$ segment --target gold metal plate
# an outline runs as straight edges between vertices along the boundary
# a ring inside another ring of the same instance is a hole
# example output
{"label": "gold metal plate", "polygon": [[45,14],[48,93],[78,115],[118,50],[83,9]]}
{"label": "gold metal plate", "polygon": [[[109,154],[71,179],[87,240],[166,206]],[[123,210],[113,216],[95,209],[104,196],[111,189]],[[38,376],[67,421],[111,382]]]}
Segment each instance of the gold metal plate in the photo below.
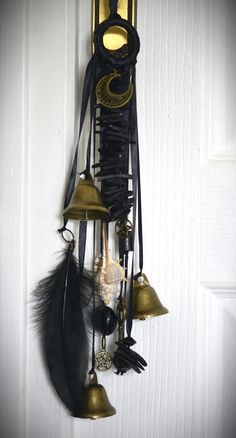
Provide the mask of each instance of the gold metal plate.
{"label": "gold metal plate", "polygon": [[[121,28],[117,26],[115,26],[108,29],[104,36],[104,45],[107,49],[112,50],[116,50],[122,46],[127,42],[127,34],[126,30]],[[109,0],[93,0],[93,32],[99,24],[103,21],[108,18],[109,14]],[[118,0],[118,8],[117,12],[122,18],[127,19],[135,26],[136,22],[136,10],[137,0]]]}

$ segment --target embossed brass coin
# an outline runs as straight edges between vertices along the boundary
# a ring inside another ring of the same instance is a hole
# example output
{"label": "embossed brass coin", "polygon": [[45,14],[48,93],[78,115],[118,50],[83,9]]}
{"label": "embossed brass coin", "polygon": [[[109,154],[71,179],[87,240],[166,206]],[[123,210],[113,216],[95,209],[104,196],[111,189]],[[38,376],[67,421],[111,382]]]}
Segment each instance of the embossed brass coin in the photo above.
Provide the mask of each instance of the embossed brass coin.
{"label": "embossed brass coin", "polygon": [[96,367],[99,371],[105,371],[111,368],[112,364],[112,358],[111,354],[106,351],[106,339],[104,335],[102,338],[102,350],[97,353],[95,357],[95,361]]}

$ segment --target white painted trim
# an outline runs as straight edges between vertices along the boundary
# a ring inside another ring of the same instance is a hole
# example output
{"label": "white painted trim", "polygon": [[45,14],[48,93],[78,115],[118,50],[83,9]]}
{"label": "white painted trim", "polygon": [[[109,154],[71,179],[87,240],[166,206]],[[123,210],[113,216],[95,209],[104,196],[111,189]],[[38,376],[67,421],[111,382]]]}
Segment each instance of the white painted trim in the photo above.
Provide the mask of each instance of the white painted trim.
{"label": "white painted trim", "polygon": [[204,282],[201,282],[201,284],[205,289],[207,291],[214,295],[216,298],[225,299],[236,299],[236,283],[232,282],[224,283]]}

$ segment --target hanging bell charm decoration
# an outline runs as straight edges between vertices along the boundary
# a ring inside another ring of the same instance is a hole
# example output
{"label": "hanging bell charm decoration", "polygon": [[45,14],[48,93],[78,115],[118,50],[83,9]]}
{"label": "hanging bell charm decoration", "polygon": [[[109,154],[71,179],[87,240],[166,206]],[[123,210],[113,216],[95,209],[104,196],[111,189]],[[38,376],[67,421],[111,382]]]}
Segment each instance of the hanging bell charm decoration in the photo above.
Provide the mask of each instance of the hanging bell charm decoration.
{"label": "hanging bell charm decoration", "polygon": [[141,273],[139,277],[133,282],[133,319],[137,319],[144,320],[150,317],[162,315],[168,313],[168,309],[163,306],[158,297],[153,287],[151,287],[147,278],[145,274]]}
{"label": "hanging bell charm decoration", "polygon": [[[103,371],[115,366],[117,375],[122,375],[131,370],[139,374],[146,369],[147,363],[144,358],[131,348],[137,343],[131,336],[133,319],[141,319],[164,314],[169,312],[161,303],[154,289],[150,285],[146,276],[142,273],[144,260],[143,247],[139,142],[138,130],[136,76],[136,62],[140,47],[139,36],[133,24],[135,14],[130,7],[132,2],[127,1],[127,19],[122,18],[117,11],[119,7],[117,0],[109,0],[110,16],[100,23],[100,9],[104,2],[94,1],[95,21],[94,40],[94,52],[87,66],[82,94],[79,134],[65,193],[63,212],[63,225],[58,231],[67,248],[61,261],[50,275],[40,282],[36,290],[36,322],[39,328],[45,360],[51,382],[62,402],[73,416],[80,418],[96,419],[115,415],[116,411],[110,402],[103,386],[98,383],[95,368]],[[126,37],[126,43],[115,51],[104,46],[104,36],[111,27],[122,30]],[[80,169],[78,165],[79,147],[87,113],[89,113],[90,126],[87,145],[86,161]],[[85,269],[87,239],[89,232],[93,230],[92,261],[90,270]],[[106,337],[117,329],[116,348],[113,357],[106,350]],[[68,220],[80,221],[78,237],[78,257],[75,253],[75,241],[73,232],[67,226]],[[102,336],[102,349],[96,354],[95,349],[96,331]],[[116,314],[108,304],[114,299],[118,301]],[[138,257],[139,276],[133,276],[134,267]],[[100,185],[100,190],[96,187],[91,174],[91,168]],[[91,356],[89,341],[92,326]],[[82,174],[76,186],[77,173]],[[87,374],[90,367],[89,377],[90,381],[87,386]],[[110,249],[117,250],[117,254],[111,253]],[[90,228],[86,221],[93,221]],[[112,226],[111,222],[115,223],[115,234]],[[134,242],[137,242],[137,257]],[[111,239],[114,245],[109,245]]]}
{"label": "hanging bell charm decoration", "polygon": [[111,405],[104,387],[98,383],[96,372],[93,371],[90,375],[89,373],[90,382],[86,389],[84,401],[83,405],[80,411],[75,416],[78,418],[85,418],[94,420],[97,419],[112,416],[116,414],[115,408]]}
{"label": "hanging bell charm decoration", "polygon": [[95,220],[99,219],[104,220],[109,217],[109,211],[103,203],[101,195],[99,191],[95,185],[91,175],[90,174],[84,178],[84,179],[80,177],[78,184],[73,193],[69,206],[64,210],[63,214],[65,219],[68,220],[68,219],[85,221],[90,220]]}

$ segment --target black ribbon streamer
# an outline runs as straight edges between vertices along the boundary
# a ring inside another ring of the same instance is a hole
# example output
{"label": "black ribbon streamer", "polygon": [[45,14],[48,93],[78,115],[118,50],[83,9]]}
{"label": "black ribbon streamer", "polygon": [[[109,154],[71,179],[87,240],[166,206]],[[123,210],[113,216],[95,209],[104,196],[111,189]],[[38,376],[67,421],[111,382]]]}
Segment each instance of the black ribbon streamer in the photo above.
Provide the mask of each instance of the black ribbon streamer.
{"label": "black ribbon streamer", "polygon": [[[95,58],[93,55],[89,62],[86,70],[83,88],[82,97],[80,116],[80,124],[78,140],[76,146],[72,165],[66,189],[64,203],[64,209],[69,205],[75,186],[76,177],[77,173],[78,161],[78,154],[81,135],[83,127],[88,105],[89,100],[93,93],[94,89]],[[87,153],[87,162],[86,171],[89,166],[88,161],[90,160],[90,156],[91,132],[91,128],[92,120],[90,117],[90,129],[88,138]],[[61,232],[64,231],[68,220],[64,219],[64,224],[62,228],[57,231]]]}
{"label": "black ribbon streamer", "polygon": [[109,2],[110,12],[110,16],[118,14],[117,13],[118,0],[110,0]]}
{"label": "black ribbon streamer", "polygon": [[[139,268],[141,273],[143,268],[143,243],[141,197],[140,167],[136,93],[136,81],[135,64],[140,45],[137,32],[127,20],[123,20],[117,13],[117,0],[110,0],[110,17],[100,24],[94,33],[95,53],[88,64],[85,76],[82,99],[79,135],[65,196],[64,209],[69,205],[75,184],[78,162],[78,152],[81,134],[88,105],[90,98],[90,129],[88,139],[85,175],[89,173],[91,156],[91,141],[92,125],[100,135],[100,158],[99,163],[94,164],[94,168],[101,167],[96,175],[101,182],[101,190],[105,205],[109,208],[111,213],[110,220],[115,220],[127,217],[133,206],[133,238],[135,238],[136,226],[136,215],[138,222]],[[121,79],[113,84],[114,92],[118,93],[127,88],[131,75],[133,86],[133,96],[130,102],[122,108],[116,109],[108,109],[95,104],[95,85],[102,76],[110,73],[115,67],[121,74]],[[111,51],[107,51],[103,44],[103,36],[106,30],[113,25],[119,25],[127,30],[128,35],[127,50],[126,54],[119,53],[115,56]],[[132,325],[134,263],[134,255],[132,255],[132,267],[126,329],[128,337],[131,337]],[[87,230],[87,222],[81,222],[79,237],[79,261],[80,271],[83,272]],[[131,153],[132,176],[128,173],[129,149]],[[128,181],[132,177],[132,190],[128,190]],[[60,232],[65,229],[67,221],[65,220]],[[100,112],[97,116],[97,108]]]}

